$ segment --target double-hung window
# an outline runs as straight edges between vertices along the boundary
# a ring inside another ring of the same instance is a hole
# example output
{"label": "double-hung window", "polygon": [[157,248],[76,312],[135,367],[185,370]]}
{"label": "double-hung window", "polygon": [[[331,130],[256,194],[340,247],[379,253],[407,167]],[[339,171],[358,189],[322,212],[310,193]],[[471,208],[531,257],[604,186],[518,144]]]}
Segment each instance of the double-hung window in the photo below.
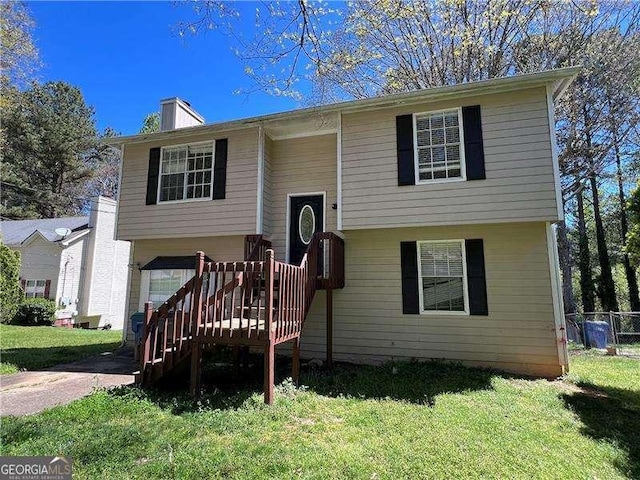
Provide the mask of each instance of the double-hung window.
{"label": "double-hung window", "polygon": [[454,240],[456,241],[425,241],[417,242],[418,271],[420,303],[421,312],[438,312],[442,311],[468,313],[468,303],[466,289],[466,269],[464,245],[464,241]]}
{"label": "double-hung window", "polygon": [[212,142],[198,144],[167,147],[162,149],[160,172],[159,202],[177,201],[193,199],[210,199],[212,194],[213,166],[214,147]]}
{"label": "double-hung window", "polygon": [[414,115],[415,148],[416,178],[417,183],[446,180],[464,179],[464,145],[461,108],[441,111],[418,114]]}
{"label": "double-hung window", "polygon": [[46,286],[46,280],[26,280],[25,284],[25,296],[28,298],[44,298],[45,294]]}

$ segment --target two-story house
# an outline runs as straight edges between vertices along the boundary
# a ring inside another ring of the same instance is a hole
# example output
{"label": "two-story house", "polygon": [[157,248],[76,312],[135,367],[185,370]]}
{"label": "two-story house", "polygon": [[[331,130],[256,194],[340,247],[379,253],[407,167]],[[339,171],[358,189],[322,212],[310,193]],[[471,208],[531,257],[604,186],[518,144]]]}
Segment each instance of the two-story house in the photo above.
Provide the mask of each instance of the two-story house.
{"label": "two-story house", "polygon": [[127,294],[128,263],[130,254],[130,246],[128,242],[114,240],[117,204],[113,199],[99,196],[90,199],[88,216],[53,218],[25,220],[5,220],[0,222],[0,237],[7,246],[19,252],[21,257],[20,282],[26,297],[39,297],[54,300],[56,304],[56,326],[84,326],[92,328],[103,328],[124,329],[128,310],[126,306]]}
{"label": "two-story house", "polygon": [[[162,102],[161,132],[116,138],[123,155],[116,238],[132,242],[132,271],[129,293],[129,314],[146,311],[143,362],[156,379],[188,356],[192,361],[192,388],[196,386],[201,343],[265,346],[268,367],[276,344],[294,342],[294,370],[299,355],[356,362],[436,358],[516,372],[551,377],[565,373],[568,363],[553,223],[563,218],[553,113],[555,100],[578,73],[576,67],[430,89],[206,125],[188,103],[173,98]],[[273,372],[266,369],[265,395],[268,402]],[[196,250],[208,256],[195,262]]]}

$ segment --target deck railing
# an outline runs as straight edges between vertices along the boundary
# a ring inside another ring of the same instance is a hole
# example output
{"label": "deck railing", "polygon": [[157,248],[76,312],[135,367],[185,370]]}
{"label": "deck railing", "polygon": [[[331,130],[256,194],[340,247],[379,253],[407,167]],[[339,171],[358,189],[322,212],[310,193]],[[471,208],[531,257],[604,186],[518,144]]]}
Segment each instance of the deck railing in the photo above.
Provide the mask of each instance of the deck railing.
{"label": "deck railing", "polygon": [[244,261],[262,261],[266,260],[266,251],[271,248],[271,242],[265,239],[263,235],[248,235],[245,237],[244,252]]}
{"label": "deck railing", "polygon": [[190,313],[193,305],[197,305],[198,287],[202,274],[197,274],[185,284],[156,310],[152,302],[146,302],[145,307],[145,317],[141,347],[141,368],[142,382],[146,381],[149,371],[148,367],[161,362],[163,372],[170,369],[189,355],[194,332]]}
{"label": "deck railing", "polygon": [[196,254],[196,274],[184,286],[155,311],[151,302],[145,304],[145,322],[143,330],[142,381],[146,379],[144,372],[162,363],[160,375],[187,356],[194,341],[243,345],[276,344],[298,337],[300,333],[317,289],[341,288],[344,284],[344,242],[335,233],[323,232],[314,235],[300,264],[296,265],[275,261],[270,242],[259,236],[252,236],[245,241],[245,256],[258,260],[239,262],[205,262],[203,251]]}

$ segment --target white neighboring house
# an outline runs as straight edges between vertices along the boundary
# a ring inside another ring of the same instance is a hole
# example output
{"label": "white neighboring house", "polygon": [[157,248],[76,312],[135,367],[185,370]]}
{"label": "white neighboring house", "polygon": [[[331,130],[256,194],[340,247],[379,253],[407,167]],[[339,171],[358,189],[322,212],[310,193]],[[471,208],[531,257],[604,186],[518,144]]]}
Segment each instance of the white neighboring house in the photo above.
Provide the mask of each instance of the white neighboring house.
{"label": "white neighboring house", "polygon": [[56,301],[58,308],[56,315],[58,325],[71,324],[87,324],[91,327],[102,327],[109,324],[114,329],[122,329],[125,322],[130,241],[114,241],[116,210],[116,201],[101,196],[91,199],[90,216],[27,220],[8,220],[0,222],[2,242],[21,253],[20,281],[27,296],[49,298]]}

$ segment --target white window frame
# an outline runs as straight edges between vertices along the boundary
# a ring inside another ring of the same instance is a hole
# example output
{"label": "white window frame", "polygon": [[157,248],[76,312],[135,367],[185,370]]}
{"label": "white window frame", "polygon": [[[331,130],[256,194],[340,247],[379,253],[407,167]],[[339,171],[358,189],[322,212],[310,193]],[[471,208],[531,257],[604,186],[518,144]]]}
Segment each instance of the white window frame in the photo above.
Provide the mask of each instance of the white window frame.
{"label": "white window frame", "polygon": [[[157,204],[172,204],[205,201],[211,201],[213,198],[214,174],[215,162],[215,141],[204,141],[200,142],[186,143],[183,144],[169,145],[161,147],[160,156],[159,172],[158,173]],[[185,181],[183,185],[183,199],[179,200],[161,200],[162,190],[161,185],[162,175],[162,166],[165,150],[183,147],[187,148],[192,147],[204,146],[205,145],[212,145],[211,183],[210,194],[208,197],[191,198],[186,198],[188,185],[187,178],[189,171],[185,170]]]}
{"label": "white window frame", "polygon": [[[466,181],[466,167],[464,143],[464,133],[462,109],[460,106],[456,108],[451,108],[427,111],[425,112],[417,112],[413,114],[413,133],[414,155],[415,184],[418,185],[426,184],[443,183]],[[419,150],[417,132],[417,117],[427,115],[431,115],[437,113],[444,113],[456,111],[458,115],[458,124],[460,139],[460,164],[461,176],[457,178],[449,178],[420,180],[419,163]]]}
{"label": "white window frame", "polygon": [[[25,289],[24,287],[25,298],[45,298],[46,287],[47,279],[26,279],[25,282]],[[37,291],[38,286],[37,285],[38,282],[43,282],[42,293]],[[28,291],[29,288],[28,283],[30,282],[34,282],[33,288],[33,292]],[[36,294],[40,293],[43,295],[39,296]]]}
{"label": "white window frame", "polygon": [[195,275],[195,269],[190,269],[168,268],[169,269],[141,270],[141,280],[139,300],[139,311],[143,313],[144,309],[145,303],[149,301],[150,291],[150,277],[152,271],[181,271],[182,279],[180,287],[183,285]]}
{"label": "white window frame", "polygon": [[[418,285],[419,295],[419,304],[420,314],[425,315],[445,315],[470,316],[468,292],[468,281],[466,255],[465,239],[440,239],[438,240],[425,240],[416,242],[417,254]],[[463,293],[464,311],[425,310],[424,305],[423,279],[422,272],[422,265],[420,251],[421,244],[428,244],[431,243],[461,243],[463,275],[462,279],[463,287]]]}

